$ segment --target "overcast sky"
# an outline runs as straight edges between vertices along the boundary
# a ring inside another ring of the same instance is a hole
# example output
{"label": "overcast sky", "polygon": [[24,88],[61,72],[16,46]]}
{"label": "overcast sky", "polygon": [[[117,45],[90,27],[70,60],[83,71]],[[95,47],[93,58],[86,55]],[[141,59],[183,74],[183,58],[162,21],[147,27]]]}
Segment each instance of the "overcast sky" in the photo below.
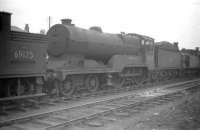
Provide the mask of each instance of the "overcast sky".
{"label": "overcast sky", "polygon": [[178,41],[180,47],[191,48],[198,46],[200,47],[200,0],[0,0],[0,11],[7,11],[12,13],[12,25],[19,26],[17,27],[24,28],[25,23],[28,23],[30,27],[30,31],[36,33],[43,29],[48,30],[48,16],[51,16],[51,25],[56,23],[60,23],[60,19],[65,18],[71,18],[76,26],[88,29],[91,26],[101,26],[104,32],[115,33],[123,32],[130,33],[137,33],[147,35],[153,37],[157,41],[162,41],[162,40],[171,42]]}

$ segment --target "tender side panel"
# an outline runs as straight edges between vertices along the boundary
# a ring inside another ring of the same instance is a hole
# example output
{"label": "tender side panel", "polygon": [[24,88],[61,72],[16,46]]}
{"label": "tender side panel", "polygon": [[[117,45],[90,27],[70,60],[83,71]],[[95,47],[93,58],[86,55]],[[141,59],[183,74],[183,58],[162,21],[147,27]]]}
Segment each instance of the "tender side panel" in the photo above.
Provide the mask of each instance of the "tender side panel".
{"label": "tender side panel", "polygon": [[196,56],[190,55],[190,59],[189,57],[190,61],[189,63],[190,65],[189,64],[190,68],[198,68],[200,63],[198,62],[200,62],[198,57]]}
{"label": "tender side panel", "polygon": [[45,72],[46,56],[46,49],[47,43],[45,39],[45,37],[39,35],[33,34],[22,33],[12,32],[10,36],[5,45],[3,45],[4,50],[4,54],[1,58],[0,63],[0,76],[6,76],[11,75],[9,76],[16,75],[34,75],[41,74]]}
{"label": "tender side panel", "polygon": [[157,57],[156,55],[157,61],[157,67],[160,68],[181,68],[181,55],[179,51],[169,50],[171,49],[158,48],[157,53]]}

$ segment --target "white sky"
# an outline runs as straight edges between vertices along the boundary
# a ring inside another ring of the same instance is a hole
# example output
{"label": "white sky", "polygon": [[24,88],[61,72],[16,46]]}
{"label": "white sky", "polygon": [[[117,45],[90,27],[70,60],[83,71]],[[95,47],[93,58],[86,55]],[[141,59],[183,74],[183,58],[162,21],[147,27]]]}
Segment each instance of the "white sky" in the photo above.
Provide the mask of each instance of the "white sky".
{"label": "white sky", "polygon": [[65,18],[71,18],[76,26],[88,29],[91,26],[101,26],[104,32],[115,33],[123,32],[130,33],[132,32],[147,35],[153,37],[157,41],[164,41],[162,40],[173,42],[178,41],[180,47],[191,48],[198,46],[200,47],[200,0],[0,0],[0,11],[5,11],[12,12],[12,25],[19,26],[17,27],[24,28],[25,23],[28,23],[30,28],[30,32],[38,32],[42,29],[48,30],[48,16],[51,16],[52,20],[52,25],[56,23],[60,23],[60,19]]}

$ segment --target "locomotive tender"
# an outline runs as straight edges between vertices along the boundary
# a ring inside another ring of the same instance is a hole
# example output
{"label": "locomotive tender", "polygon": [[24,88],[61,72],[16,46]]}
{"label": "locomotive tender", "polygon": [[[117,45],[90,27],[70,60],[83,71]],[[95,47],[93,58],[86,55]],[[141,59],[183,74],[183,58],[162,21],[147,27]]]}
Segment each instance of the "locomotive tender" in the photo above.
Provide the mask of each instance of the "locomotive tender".
{"label": "locomotive tender", "polygon": [[[189,56],[193,58],[188,58],[188,53],[179,50],[178,43],[171,44],[171,43],[163,41],[164,42],[155,43],[153,38],[135,33],[123,34],[111,34],[102,32],[101,28],[97,27],[92,27],[88,30],[77,27],[71,23],[71,19],[63,19],[61,24],[57,24],[51,27],[47,33],[47,35],[36,34],[23,32],[10,31],[10,14],[2,11],[0,14],[0,47],[0,73],[1,97],[8,97],[26,95],[32,95],[36,93],[40,93],[45,92],[49,94],[54,93],[66,96],[70,96],[75,92],[84,89],[93,92],[105,87],[110,86],[118,87],[125,86],[136,86],[142,83],[170,79],[185,75],[195,75],[199,74],[200,62],[200,55],[198,50],[195,51],[195,55]],[[48,54],[48,59],[46,59],[46,54]],[[192,60],[188,64],[188,60]]]}

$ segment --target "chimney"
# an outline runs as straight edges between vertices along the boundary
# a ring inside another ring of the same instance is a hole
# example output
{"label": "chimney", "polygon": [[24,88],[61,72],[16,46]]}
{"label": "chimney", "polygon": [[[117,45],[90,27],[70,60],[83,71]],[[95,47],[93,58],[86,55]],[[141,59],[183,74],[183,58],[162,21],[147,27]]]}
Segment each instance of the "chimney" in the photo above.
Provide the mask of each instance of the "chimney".
{"label": "chimney", "polygon": [[29,26],[30,25],[26,24],[25,25],[24,31],[29,32]]}
{"label": "chimney", "polygon": [[8,41],[9,35],[11,28],[11,13],[5,12],[0,12],[0,63],[3,55],[4,57],[6,53],[6,48],[5,44],[6,45]]}
{"label": "chimney", "polygon": [[11,13],[5,12],[0,12],[0,32],[9,32],[11,29]]}
{"label": "chimney", "polygon": [[196,49],[196,53],[197,57],[199,54],[200,56],[199,47],[194,48]]}
{"label": "chimney", "polygon": [[196,51],[199,52],[199,47],[196,47]]}
{"label": "chimney", "polygon": [[178,42],[174,42],[174,46],[177,47],[178,47],[179,42],[178,44]]}
{"label": "chimney", "polygon": [[61,23],[65,25],[72,25],[72,19],[61,19]]}

